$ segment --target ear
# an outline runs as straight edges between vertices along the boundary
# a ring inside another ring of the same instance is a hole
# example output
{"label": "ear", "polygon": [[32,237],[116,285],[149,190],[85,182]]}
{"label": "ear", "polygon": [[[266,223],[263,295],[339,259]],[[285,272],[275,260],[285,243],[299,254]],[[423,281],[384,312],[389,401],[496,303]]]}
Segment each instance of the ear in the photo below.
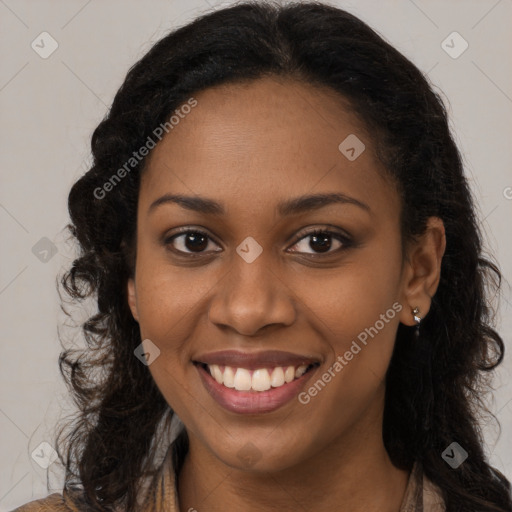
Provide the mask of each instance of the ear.
{"label": "ear", "polygon": [[403,272],[402,291],[402,303],[404,307],[400,316],[401,323],[411,326],[415,324],[412,310],[417,307],[419,311],[418,316],[424,319],[430,308],[432,298],[436,292],[440,281],[442,259],[446,246],[446,241],[444,225],[441,219],[436,217],[430,217],[427,222],[426,231],[408,248]]}
{"label": "ear", "polygon": [[135,281],[133,278],[129,278],[127,283],[127,287],[128,303],[131,311],[134,318],[138,323],[139,320],[137,306],[136,294]]}

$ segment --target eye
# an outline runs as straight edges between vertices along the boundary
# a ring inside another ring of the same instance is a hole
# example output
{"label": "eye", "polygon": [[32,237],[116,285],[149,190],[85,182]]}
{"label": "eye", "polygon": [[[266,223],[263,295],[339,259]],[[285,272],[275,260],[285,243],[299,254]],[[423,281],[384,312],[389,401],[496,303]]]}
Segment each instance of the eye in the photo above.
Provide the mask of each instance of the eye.
{"label": "eye", "polygon": [[207,233],[199,229],[184,228],[184,229],[179,230],[180,232],[164,239],[164,244],[170,247],[175,252],[185,254],[200,254],[206,252],[213,252],[207,250],[211,244],[216,245]]}
{"label": "eye", "polygon": [[[353,245],[352,240],[346,235],[340,232],[336,232],[326,228],[318,228],[313,230],[300,232],[297,236],[297,240],[290,250],[296,252],[314,255],[331,254],[347,248]],[[216,250],[210,246],[218,246],[205,231],[195,228],[185,228],[180,228],[177,233],[167,237],[164,241],[164,245],[169,247],[172,251],[181,255],[185,255],[192,256],[222,251],[222,249]]]}
{"label": "eye", "polygon": [[[352,241],[347,235],[327,229],[315,229],[308,232],[302,232],[298,234],[298,240],[292,247],[292,252],[299,252],[309,254],[318,255],[335,253],[352,245]],[[307,252],[308,248],[313,252]]]}

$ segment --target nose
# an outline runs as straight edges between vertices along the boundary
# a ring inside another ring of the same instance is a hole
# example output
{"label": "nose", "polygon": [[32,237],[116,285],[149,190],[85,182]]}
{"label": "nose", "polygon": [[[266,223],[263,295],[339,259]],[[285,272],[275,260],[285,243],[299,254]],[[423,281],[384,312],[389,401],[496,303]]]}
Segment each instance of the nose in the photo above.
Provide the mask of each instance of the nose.
{"label": "nose", "polygon": [[295,301],[292,291],[275,270],[271,269],[265,252],[252,263],[245,262],[242,258],[235,254],[228,273],[218,283],[209,308],[208,316],[210,321],[220,327],[230,328],[240,334],[247,336],[255,336],[262,330],[273,325],[289,326],[295,321],[296,313]]}

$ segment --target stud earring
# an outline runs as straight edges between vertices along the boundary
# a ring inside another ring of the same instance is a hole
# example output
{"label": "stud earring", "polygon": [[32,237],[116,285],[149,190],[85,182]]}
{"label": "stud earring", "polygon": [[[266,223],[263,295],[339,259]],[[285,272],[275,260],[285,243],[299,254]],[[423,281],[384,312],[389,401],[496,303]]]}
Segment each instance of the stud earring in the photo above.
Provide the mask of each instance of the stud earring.
{"label": "stud earring", "polygon": [[419,315],[420,311],[418,307],[415,307],[415,308],[411,310],[414,320],[416,324],[415,329],[415,337],[417,338],[419,337],[420,325],[422,319]]}

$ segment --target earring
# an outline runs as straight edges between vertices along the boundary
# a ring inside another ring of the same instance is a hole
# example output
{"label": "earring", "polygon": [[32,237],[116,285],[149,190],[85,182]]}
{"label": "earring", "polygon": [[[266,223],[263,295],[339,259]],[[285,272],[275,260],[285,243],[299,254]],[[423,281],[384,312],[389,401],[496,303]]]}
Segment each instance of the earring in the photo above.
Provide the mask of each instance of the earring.
{"label": "earring", "polygon": [[419,336],[420,324],[422,319],[419,315],[420,311],[418,307],[415,307],[415,308],[411,310],[414,320],[416,324],[415,329],[415,337],[418,338]]}

